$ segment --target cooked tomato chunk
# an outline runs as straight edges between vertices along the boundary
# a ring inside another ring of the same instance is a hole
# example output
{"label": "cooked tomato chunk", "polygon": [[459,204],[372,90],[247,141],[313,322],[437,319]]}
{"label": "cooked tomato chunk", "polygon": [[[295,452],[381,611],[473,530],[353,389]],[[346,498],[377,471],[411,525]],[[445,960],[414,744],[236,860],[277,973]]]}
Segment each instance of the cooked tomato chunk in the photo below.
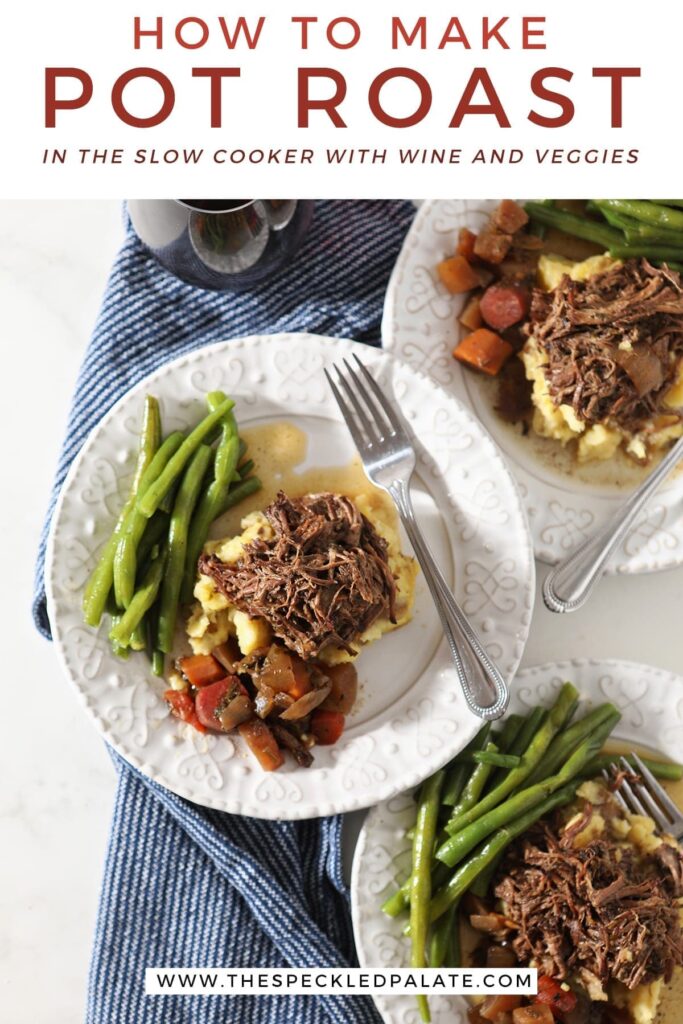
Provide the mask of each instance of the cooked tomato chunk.
{"label": "cooked tomato chunk", "polygon": [[184,722],[190,724],[200,732],[206,732],[204,725],[199,721],[196,711],[195,705],[189,693],[172,689],[170,689],[164,692],[164,697],[172,714],[177,718]]}
{"label": "cooked tomato chunk", "polygon": [[196,712],[201,723],[208,728],[219,731],[227,731],[220,721],[220,713],[225,710],[234,698],[244,693],[244,689],[237,676],[227,676],[208,686],[205,686],[198,690],[196,697]]}
{"label": "cooked tomato chunk", "polygon": [[536,1003],[549,1005],[552,1010],[561,1013],[567,1013],[573,1010],[577,1002],[577,996],[569,989],[564,988],[557,980],[540,974],[538,980],[538,992],[534,999]]}

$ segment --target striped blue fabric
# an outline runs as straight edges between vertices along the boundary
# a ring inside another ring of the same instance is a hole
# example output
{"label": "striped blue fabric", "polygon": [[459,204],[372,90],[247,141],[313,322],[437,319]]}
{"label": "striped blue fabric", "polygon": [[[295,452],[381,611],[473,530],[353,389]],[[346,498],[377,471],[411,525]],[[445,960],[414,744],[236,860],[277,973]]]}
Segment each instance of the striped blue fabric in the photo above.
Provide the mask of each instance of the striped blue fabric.
{"label": "striped blue fabric", "polygon": [[[307,996],[298,997],[144,996],[144,966],[341,966],[355,962],[348,894],[341,873],[341,819],[337,817],[300,822],[264,822],[208,810],[181,799],[146,778],[112,752],[119,779],[93,951],[87,1009],[87,1024],[307,1024],[377,1024],[378,1017],[370,998]],[[176,280],[151,258],[129,227],[111,275],[96,326],[81,369],[37,562],[33,613],[37,629],[50,638],[43,579],[46,536],[55,501],[72,460],[101,416],[127,389],[163,363],[189,350],[242,334],[308,331],[378,343],[385,285],[414,211],[408,202],[327,201],[317,204],[313,226],[299,255],[276,278],[244,295],[206,292]]]}

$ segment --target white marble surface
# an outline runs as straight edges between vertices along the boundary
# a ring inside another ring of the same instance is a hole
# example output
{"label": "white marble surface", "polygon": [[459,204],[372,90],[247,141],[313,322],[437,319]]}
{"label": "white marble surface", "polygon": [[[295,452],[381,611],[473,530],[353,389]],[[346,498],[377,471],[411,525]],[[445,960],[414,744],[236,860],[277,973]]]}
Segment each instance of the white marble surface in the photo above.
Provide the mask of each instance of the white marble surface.
{"label": "white marble surface", "polygon": [[[3,398],[0,410],[4,482],[0,519],[2,553],[1,620],[4,626],[4,683],[8,696],[2,718],[0,848],[3,852],[3,884],[0,890],[0,964],[2,1019],[17,1024],[73,1024],[82,1019],[90,948],[114,788],[114,773],[105,751],[63,678],[49,644],[36,634],[30,616],[34,554],[79,363],[91,329],[112,258],[122,234],[119,203],[103,202],[0,203],[0,291]],[[683,646],[679,640],[683,608],[683,569],[654,576],[606,580],[588,607],[566,619],[549,614],[538,601],[524,664],[582,656],[629,658],[683,673]],[[347,830],[350,840],[358,823],[356,815]]]}

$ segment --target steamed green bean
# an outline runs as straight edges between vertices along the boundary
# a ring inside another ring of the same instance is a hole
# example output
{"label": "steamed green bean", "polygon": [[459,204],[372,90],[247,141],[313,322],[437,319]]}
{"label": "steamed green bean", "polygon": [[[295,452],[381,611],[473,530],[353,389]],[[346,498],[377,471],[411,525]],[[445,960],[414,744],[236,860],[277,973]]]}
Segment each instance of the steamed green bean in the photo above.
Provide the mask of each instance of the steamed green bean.
{"label": "steamed green bean", "polygon": [[673,231],[683,232],[683,212],[649,200],[616,199],[598,200],[602,207],[613,210],[638,221],[642,221],[647,224]]}
{"label": "steamed green bean", "polygon": [[551,810],[570,802],[575,795],[576,783],[570,783],[556,791],[519,818],[515,822],[505,826],[484,842],[455,872],[447,884],[436,893],[430,906],[430,922],[436,921],[466,892],[480,873],[486,869],[514,839]]}
{"label": "steamed green bean", "polygon": [[517,755],[512,755],[499,752],[494,752],[485,750],[476,752],[471,756],[475,763],[489,765],[493,767],[512,768],[517,767],[521,762],[521,757]]}
{"label": "steamed green bean", "polygon": [[620,259],[628,259],[642,257],[650,260],[664,262],[683,260],[683,236],[680,246],[674,247],[667,245],[647,243],[631,243],[624,241],[619,244],[611,246],[609,251],[611,256]]}
{"label": "steamed green bean", "polygon": [[228,488],[214,486],[215,481],[208,487],[200,498],[192,518],[189,531],[181,597],[184,602],[189,602],[192,598],[197,569],[197,563],[203,547],[206,542],[211,524],[227,511],[260,489],[262,485],[258,477],[250,477]]}
{"label": "steamed green bean", "polygon": [[616,708],[611,703],[605,703],[592,710],[572,725],[562,730],[528,778],[527,783],[531,784],[553,774],[578,745],[584,739],[607,720],[612,720],[612,727],[619,720],[620,716]]}
{"label": "steamed green bean", "polygon": [[227,398],[204,418],[188,435],[157,478],[140,496],[137,503],[140,512],[148,518],[153,515],[167,491],[180,476],[197,449],[221,422],[224,415],[234,407],[234,402]]}
{"label": "steamed green bean", "polygon": [[171,653],[188,543],[188,533],[191,517],[200,492],[204,476],[211,458],[211,448],[201,444],[194,453],[182,479],[174,505],[169,525],[167,566],[161,588],[158,613],[157,649],[165,653]]}
{"label": "steamed green bean", "polygon": [[608,249],[623,242],[623,235],[609,225],[572,213],[553,207],[548,207],[536,202],[530,202],[525,205],[525,210],[533,220],[571,235],[591,241]]}
{"label": "steamed green bean", "polygon": [[470,743],[465,746],[460,756],[455,758],[447,770],[442,796],[442,801],[444,805],[454,806],[458,801],[471,770],[466,761],[460,759],[475,751],[480,749],[485,745],[491,730],[491,722],[485,722]]}
{"label": "steamed green bean", "polygon": [[[664,762],[640,755],[641,760],[657,779],[672,781],[680,781],[683,777],[683,765],[671,762]],[[590,778],[600,774],[602,770],[607,769],[615,760],[617,755],[608,753],[597,756],[588,763],[582,773],[585,777]],[[633,768],[637,771],[637,766],[630,754],[623,755]]]}
{"label": "steamed green bean", "polygon": [[114,580],[114,564],[117,547],[129,514],[134,505],[146,471],[152,461],[160,442],[160,414],[158,402],[153,396],[147,396],[145,400],[136,464],[130,494],[119,515],[113,531],[100,556],[98,562],[85,587],[82,604],[85,623],[94,627],[98,626],[105,608]]}
{"label": "steamed green bean", "polygon": [[165,562],[165,552],[161,552],[157,558],[152,561],[140,585],[126,609],[122,614],[119,621],[112,626],[109,636],[111,641],[122,647],[129,647],[131,638],[136,628],[155,601],[160,587],[163,575]]}
{"label": "steamed green bean", "polygon": [[[426,967],[426,954],[431,894],[431,861],[436,833],[440,803],[440,795],[445,773],[441,770],[427,780],[423,787],[418,808],[413,849],[410,900],[411,950],[411,967],[416,968]],[[428,1022],[430,1017],[426,996],[418,994],[418,1004],[422,1020]]]}
{"label": "steamed green bean", "polygon": [[[235,417],[231,407],[225,415],[221,425],[221,435],[216,450],[214,465],[214,479],[219,486],[229,486],[233,478],[237,465],[239,454],[239,437]],[[207,403],[210,411],[215,411],[227,397],[223,392],[213,391],[207,397]]]}
{"label": "steamed green bean", "polygon": [[[114,592],[118,606],[125,609],[129,604],[134,592],[138,565],[138,547],[148,526],[149,520],[140,513],[135,499],[127,514],[116,546],[113,567],[113,576]],[[177,452],[183,441],[183,434],[175,431],[162,443],[142,475],[137,492],[138,496],[155,481],[168,463],[169,459]]]}
{"label": "steamed green bean", "polygon": [[597,727],[592,735],[588,735],[565,761],[556,773],[535,784],[518,791],[496,807],[450,837],[436,852],[436,857],[450,867],[454,866],[489,835],[531,809],[556,790],[576,777],[601,748],[614,723],[608,720]]}
{"label": "steamed green bean", "polygon": [[516,768],[511,769],[502,781],[473,806],[460,815],[453,817],[446,826],[448,833],[457,831],[484,814],[517,788],[528,778],[546,752],[552,741],[578,699],[578,690],[570,683],[565,683],[561,688],[554,704],[542,724],[534,735],[522,757],[521,764]]}

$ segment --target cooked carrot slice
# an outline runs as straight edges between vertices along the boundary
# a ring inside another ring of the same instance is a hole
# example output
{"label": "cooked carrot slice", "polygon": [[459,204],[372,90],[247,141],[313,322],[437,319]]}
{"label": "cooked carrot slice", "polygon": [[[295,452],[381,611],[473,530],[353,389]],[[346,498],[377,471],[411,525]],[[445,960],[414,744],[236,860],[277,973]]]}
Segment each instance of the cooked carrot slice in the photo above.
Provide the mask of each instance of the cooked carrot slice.
{"label": "cooked carrot slice", "polygon": [[516,283],[497,283],[488,287],[481,298],[480,311],[484,322],[495,331],[500,332],[520,322],[528,313],[530,298],[528,289]]}
{"label": "cooked carrot slice", "polygon": [[494,332],[484,328],[479,328],[464,338],[453,351],[453,357],[477,370],[492,376],[497,375],[505,362],[514,353],[511,345]]}
{"label": "cooked carrot slice", "polygon": [[272,771],[278,769],[284,762],[284,758],[273,734],[266,724],[259,717],[238,725],[238,731],[265,771]]}
{"label": "cooked carrot slice", "polygon": [[317,709],[311,717],[311,722],[310,729],[319,745],[331,745],[337,742],[343,732],[345,723],[345,716],[339,712]]}
{"label": "cooked carrot slice", "polygon": [[437,271],[440,279],[449,292],[456,294],[467,292],[479,286],[479,277],[474,269],[462,255],[456,255],[440,262],[437,266]]}
{"label": "cooked carrot slice", "polygon": [[294,680],[288,691],[289,695],[297,701],[311,690],[310,672],[304,661],[297,655],[292,653],[290,655]]}
{"label": "cooked carrot slice", "polygon": [[459,230],[458,243],[456,253],[464,258],[471,263],[475,256],[474,248],[477,235],[468,228],[464,227]]}
{"label": "cooked carrot slice", "polygon": [[227,672],[212,655],[193,655],[178,660],[178,668],[193,686],[200,687],[212,684],[225,676]]}

